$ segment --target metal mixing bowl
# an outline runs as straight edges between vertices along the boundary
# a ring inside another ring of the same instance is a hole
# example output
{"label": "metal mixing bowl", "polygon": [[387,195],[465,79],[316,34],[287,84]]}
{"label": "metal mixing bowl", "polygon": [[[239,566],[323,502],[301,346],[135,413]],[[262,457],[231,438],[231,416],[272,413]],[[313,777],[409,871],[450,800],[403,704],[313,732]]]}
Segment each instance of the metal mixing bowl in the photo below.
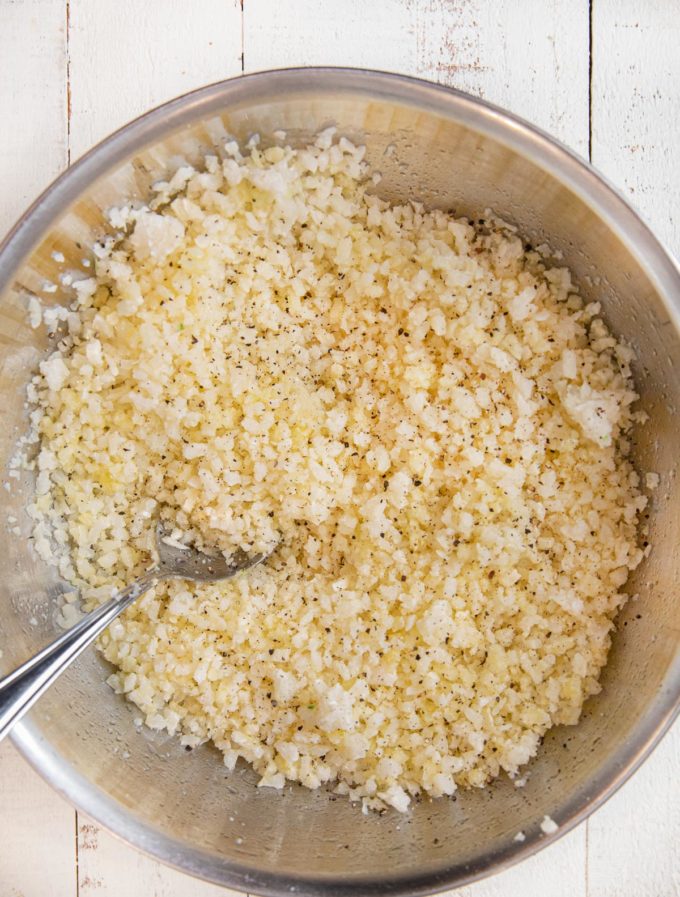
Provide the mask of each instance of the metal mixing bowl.
{"label": "metal mixing bowl", "polygon": [[[554,839],[540,832],[540,819],[548,813],[565,832],[598,806],[632,773],[670,724],[680,696],[679,499],[675,467],[679,449],[677,408],[680,398],[679,272],[665,251],[628,205],[587,165],[545,135],[493,107],[455,91],[399,76],[357,70],[307,69],[248,75],[197,91],[154,110],[104,141],[60,178],[19,222],[0,252],[0,355],[4,424],[0,437],[4,465],[12,454],[18,433],[25,427],[24,388],[48,341],[25,322],[26,291],[63,302],[42,289],[61,269],[51,256],[56,249],[77,268],[86,248],[104,228],[103,209],[128,197],[141,197],[177,155],[191,159],[229,133],[241,139],[283,128],[298,143],[330,123],[367,145],[368,159],[383,175],[378,192],[395,200],[416,199],[463,214],[480,215],[487,206],[516,224],[529,239],[561,250],[587,297],[601,300],[607,320],[637,350],[636,378],[650,422],[640,430],[634,452],[640,468],[661,474],[649,521],[653,552],[631,580],[630,593],[640,595],[624,609],[600,695],[588,702],[580,725],[551,731],[523,789],[501,779],[488,789],[416,804],[410,813],[367,814],[325,791],[256,789],[256,777],[244,766],[229,774],[209,745],[187,754],[176,739],[134,729],[135,710],[106,686],[107,664],[92,650],[39,703],[13,740],[33,766],[75,805],[138,848],[193,875],[259,894],[422,894],[459,885],[509,865]],[[8,536],[0,544],[3,669],[10,669],[54,635],[54,598],[65,586],[36,558],[27,539]],[[16,515],[29,533],[23,506],[30,482],[2,493],[6,513]],[[512,840],[520,828],[527,834],[523,844]]]}

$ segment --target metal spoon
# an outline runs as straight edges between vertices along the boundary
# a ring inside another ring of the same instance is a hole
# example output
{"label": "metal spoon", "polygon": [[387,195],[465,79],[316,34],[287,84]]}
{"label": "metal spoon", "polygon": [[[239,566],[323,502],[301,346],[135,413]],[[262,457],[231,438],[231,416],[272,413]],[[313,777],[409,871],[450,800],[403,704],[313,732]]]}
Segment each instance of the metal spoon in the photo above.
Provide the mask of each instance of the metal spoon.
{"label": "metal spoon", "polygon": [[168,537],[159,523],[156,532],[158,563],[125,589],[91,612],[31,659],[0,680],[0,741],[24,714],[61,673],[95,640],[106,627],[140,596],[161,580],[174,578],[204,582],[213,582],[227,579],[262,562],[268,555],[260,554],[248,555],[239,548],[228,561],[222,556],[212,557],[190,548],[183,549],[168,543]]}

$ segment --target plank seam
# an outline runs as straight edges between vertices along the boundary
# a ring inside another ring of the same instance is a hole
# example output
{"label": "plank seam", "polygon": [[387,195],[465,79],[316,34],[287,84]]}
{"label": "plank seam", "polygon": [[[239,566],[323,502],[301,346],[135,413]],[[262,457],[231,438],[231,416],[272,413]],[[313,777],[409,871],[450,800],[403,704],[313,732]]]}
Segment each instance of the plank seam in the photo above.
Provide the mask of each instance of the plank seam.
{"label": "plank seam", "polygon": [[75,818],[75,873],[76,893],[76,897],[79,897],[80,893],[80,881],[79,858],[79,839],[78,835],[79,831],[79,822],[78,811],[76,810],[74,814]]}
{"label": "plank seam", "polygon": [[594,0],[589,0],[588,50],[588,147],[588,158],[592,163],[592,145],[593,129],[592,125],[593,115],[593,22],[593,12]]}
{"label": "plank seam", "polygon": [[67,164],[70,168],[71,160],[71,127],[72,109],[71,86],[71,69],[70,46],[70,0],[66,0],[65,7],[65,32],[66,70],[66,142]]}
{"label": "plank seam", "polygon": [[241,18],[241,72],[244,73],[245,71],[245,23],[244,21],[245,17],[244,6],[245,0],[240,0]]}

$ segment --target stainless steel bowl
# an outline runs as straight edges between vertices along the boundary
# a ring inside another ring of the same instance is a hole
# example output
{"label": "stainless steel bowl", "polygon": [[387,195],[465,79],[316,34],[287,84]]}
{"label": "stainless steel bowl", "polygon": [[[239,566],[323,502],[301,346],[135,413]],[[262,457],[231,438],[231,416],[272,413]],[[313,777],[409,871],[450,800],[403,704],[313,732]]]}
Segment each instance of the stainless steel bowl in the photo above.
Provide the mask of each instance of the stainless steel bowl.
{"label": "stainless steel bowl", "polygon": [[[409,814],[364,815],[344,799],[291,786],[280,793],[254,787],[256,778],[246,766],[228,774],[215,750],[205,746],[188,755],[174,738],[135,731],[135,711],[105,685],[107,665],[92,651],[41,702],[14,735],[15,744],[40,773],[71,802],[135,846],[187,872],[224,885],[261,894],[423,894],[463,884],[511,864],[553,840],[540,832],[539,821],[548,813],[565,833],[607,798],[643,760],[671,722],[680,697],[679,482],[675,476],[680,392],[679,272],[660,244],[625,202],[590,167],[542,133],[491,106],[454,91],[400,76],[357,70],[309,69],[263,73],[220,83],[175,100],[143,116],[99,145],[56,181],[19,222],[0,252],[0,355],[4,424],[0,438],[5,465],[25,424],[24,387],[47,342],[25,322],[26,291],[59,300],[41,288],[59,272],[51,253],[59,250],[77,268],[85,247],[105,228],[101,209],[144,193],[176,155],[192,159],[228,133],[242,139],[282,128],[299,143],[330,122],[367,145],[369,161],[384,174],[378,192],[396,200],[414,199],[473,216],[488,207],[515,223],[528,238],[560,249],[587,297],[600,299],[609,322],[637,351],[636,377],[649,423],[640,430],[635,451],[640,467],[662,475],[649,519],[653,553],[630,582],[630,592],[640,596],[623,611],[600,695],[588,702],[580,725],[550,732],[522,790],[501,779],[489,789],[417,804]],[[0,542],[2,666],[7,670],[41,646],[54,632],[54,599],[64,584],[34,556],[27,538],[6,537]],[[26,534],[29,530],[23,507],[28,481],[2,493],[6,513],[17,515]],[[522,844],[512,840],[520,828],[528,836]]]}

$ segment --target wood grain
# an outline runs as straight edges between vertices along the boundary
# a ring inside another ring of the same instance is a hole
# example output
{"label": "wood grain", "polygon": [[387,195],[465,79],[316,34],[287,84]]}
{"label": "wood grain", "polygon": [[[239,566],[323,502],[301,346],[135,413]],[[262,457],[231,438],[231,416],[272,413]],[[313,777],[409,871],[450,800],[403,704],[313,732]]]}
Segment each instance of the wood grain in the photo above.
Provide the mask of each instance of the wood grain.
{"label": "wood grain", "polygon": [[428,0],[414,3],[417,73],[464,90],[510,110],[545,129],[581,153],[588,153],[588,0],[555,0],[538,3],[532,0],[502,0],[492,3],[481,0],[455,3],[450,0]]}
{"label": "wood grain", "polygon": [[[596,0],[593,7],[592,162],[619,186],[674,253],[680,259],[680,151],[677,140],[680,117],[680,20],[677,3],[624,0]],[[591,897],[619,897],[623,894],[639,897],[673,897],[680,894],[680,722],[676,724],[653,755],[625,786],[589,822],[588,880]]]}
{"label": "wood grain", "polygon": [[68,51],[71,101],[70,132],[71,159],[75,159],[98,141],[136,116],[171,98],[201,86],[240,73],[242,45],[240,0],[143,0],[69,0]]}
{"label": "wood grain", "polygon": [[417,52],[415,30],[416,16],[412,5],[401,0],[381,0],[377,2],[362,0],[346,0],[339,2],[312,0],[244,0],[244,64],[246,72],[280,67],[316,65],[368,67],[414,74],[417,70]]}
{"label": "wood grain", "polygon": [[581,826],[538,854],[500,874],[479,882],[471,886],[450,892],[451,897],[517,897],[586,897],[586,849],[585,828]]}
{"label": "wood grain", "polygon": [[540,4],[534,0],[466,0],[382,0],[373,4],[358,0],[339,2],[311,0],[246,0],[244,7],[244,58],[246,71],[294,65],[354,65],[397,71],[440,81],[501,105],[546,129],[578,151],[588,154],[588,0],[554,0]]}
{"label": "wood grain", "polygon": [[76,877],[75,813],[72,807],[39,778],[8,741],[0,745],[0,846],[0,897],[75,897],[77,888]]}
{"label": "wood grain", "polygon": [[[29,202],[67,165],[67,108],[65,2],[49,0],[23,0],[19,3],[3,4],[0,14],[0,120],[4,124],[0,147],[0,239]],[[69,897],[76,894],[75,837],[75,812],[32,771],[7,741],[0,748],[0,897]]]}
{"label": "wood grain", "polygon": [[610,801],[588,820],[588,892],[591,897],[677,897],[680,892],[680,727],[677,723],[649,759]]}
{"label": "wood grain", "polygon": [[616,184],[620,187],[676,255],[680,257],[680,193],[678,127],[680,120],[680,8],[676,2],[633,0],[596,0],[593,10],[592,161]]}
{"label": "wood grain", "polygon": [[78,828],[79,885],[78,897],[190,897],[228,897],[236,892],[198,881],[161,864],[132,849],[103,830],[93,822],[80,814]]}
{"label": "wood grain", "polygon": [[[68,59],[71,106],[69,145],[72,159],[78,157],[97,141],[138,114],[182,93],[241,72],[241,8],[239,0],[195,0],[190,5],[182,0],[96,0],[69,0]],[[188,893],[201,897],[230,893],[207,885],[203,885],[128,848],[89,820],[78,818],[78,895],[95,893],[100,897],[179,897]]]}
{"label": "wood grain", "polygon": [[0,238],[29,203],[65,167],[67,158],[67,129],[66,30],[65,0],[23,0],[18,3],[3,3],[0,15],[0,119],[3,123],[0,154]]}
{"label": "wood grain", "polygon": [[[371,4],[358,0],[341,3],[313,0],[246,0],[244,7],[244,62],[246,71],[289,65],[365,65],[431,78],[500,104],[548,129],[579,152],[587,153],[589,137],[588,66],[589,24],[587,2],[502,2],[431,0],[404,2],[397,0]],[[523,864],[498,876],[457,892],[468,897],[556,895],[579,897],[586,894],[586,827],[582,826],[559,843]]]}
{"label": "wood grain", "polygon": [[[677,4],[660,0],[593,0],[592,85],[589,81],[589,12],[587,0],[301,0],[243,0],[200,0],[0,0],[0,112],[7,123],[0,146],[0,231],[67,162],[69,148],[73,159],[124,121],[177,94],[233,74],[246,70],[308,64],[353,65],[389,69],[439,80],[502,105],[544,127],[583,154],[589,147],[589,90],[592,86],[592,151],[595,164],[627,191],[661,236],[680,254],[677,122],[680,118],[680,37]],[[680,727],[676,728],[638,774],[586,824],[535,857],[502,874],[458,892],[463,897],[669,897],[680,894],[680,802],[678,798]],[[76,893],[118,897],[215,897],[228,892],[194,881],[133,851],[84,818],[77,827],[78,876],[76,880],[76,816],[6,744],[0,751],[0,844],[0,897],[75,897]]]}

